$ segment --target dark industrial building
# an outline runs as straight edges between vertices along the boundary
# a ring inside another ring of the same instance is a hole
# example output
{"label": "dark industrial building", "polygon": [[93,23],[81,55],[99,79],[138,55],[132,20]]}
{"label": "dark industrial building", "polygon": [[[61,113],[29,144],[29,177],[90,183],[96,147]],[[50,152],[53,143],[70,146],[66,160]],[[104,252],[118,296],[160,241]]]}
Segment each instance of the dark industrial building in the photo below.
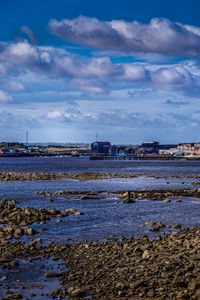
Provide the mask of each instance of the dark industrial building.
{"label": "dark industrial building", "polygon": [[141,144],[142,145],[138,147],[138,154],[143,155],[154,154],[158,154],[159,152],[159,142],[153,141],[155,142],[145,142]]}
{"label": "dark industrial building", "polygon": [[91,152],[97,154],[108,154],[111,148],[111,146],[110,142],[97,142],[97,141],[91,144]]}

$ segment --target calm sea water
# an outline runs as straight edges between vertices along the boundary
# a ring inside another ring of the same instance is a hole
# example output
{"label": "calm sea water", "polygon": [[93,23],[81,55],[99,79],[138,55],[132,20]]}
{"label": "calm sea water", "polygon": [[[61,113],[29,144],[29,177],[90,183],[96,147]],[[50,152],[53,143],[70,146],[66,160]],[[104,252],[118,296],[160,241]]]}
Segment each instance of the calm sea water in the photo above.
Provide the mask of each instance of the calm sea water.
{"label": "calm sea water", "polygon": [[107,172],[132,173],[136,173],[173,174],[179,173],[188,174],[196,174],[200,173],[200,161],[158,161],[154,160],[150,161],[106,161],[93,161],[88,159],[88,157],[73,158],[69,157],[35,157],[33,158],[0,158],[0,171],[14,171],[37,172]]}
{"label": "calm sea water", "polygon": [[[48,208],[54,207],[60,210],[72,207],[86,213],[80,216],[71,216],[63,219],[59,226],[56,219],[53,219],[45,225],[48,230],[42,233],[42,237],[45,241],[49,240],[58,242],[62,242],[66,237],[70,237],[72,241],[87,240],[100,240],[111,235],[115,237],[148,234],[155,236],[155,234],[150,234],[149,228],[140,224],[150,221],[161,221],[166,224],[180,223],[182,226],[187,227],[195,225],[199,223],[200,209],[200,203],[190,198],[185,198],[182,203],[173,202],[165,203],[161,201],[150,201],[140,200],[133,204],[125,204],[121,203],[121,199],[115,194],[107,195],[102,194],[102,199],[82,200],[78,197],[75,199],[68,199],[61,197],[54,197],[53,202],[49,202],[47,197],[40,196],[34,193],[41,190],[52,191],[71,189],[72,190],[89,190],[108,191],[156,189],[185,188],[193,188],[189,183],[195,179],[188,179],[164,178],[156,179],[143,176],[143,174],[200,174],[200,162],[176,161],[90,161],[87,157],[81,158],[50,157],[46,158],[0,158],[0,171],[22,171],[33,172],[37,171],[54,172],[104,172],[127,173],[138,173],[142,175],[136,178],[117,178],[102,180],[96,180],[81,182],[74,180],[36,181],[32,181],[0,182],[0,198],[15,199],[19,201],[21,206],[25,207],[29,206],[37,208],[43,207]],[[33,227],[40,229],[41,225],[34,224]],[[200,185],[195,185],[196,188],[200,187]]]}

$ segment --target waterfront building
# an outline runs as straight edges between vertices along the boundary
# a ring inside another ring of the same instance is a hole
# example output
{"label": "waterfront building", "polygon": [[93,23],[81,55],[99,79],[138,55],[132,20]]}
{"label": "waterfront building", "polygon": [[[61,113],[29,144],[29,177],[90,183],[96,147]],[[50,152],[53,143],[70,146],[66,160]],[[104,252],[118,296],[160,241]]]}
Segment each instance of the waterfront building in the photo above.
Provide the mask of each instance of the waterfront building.
{"label": "waterfront building", "polygon": [[111,146],[110,142],[97,142],[97,141],[91,144],[91,152],[97,154],[108,154],[111,148]]}

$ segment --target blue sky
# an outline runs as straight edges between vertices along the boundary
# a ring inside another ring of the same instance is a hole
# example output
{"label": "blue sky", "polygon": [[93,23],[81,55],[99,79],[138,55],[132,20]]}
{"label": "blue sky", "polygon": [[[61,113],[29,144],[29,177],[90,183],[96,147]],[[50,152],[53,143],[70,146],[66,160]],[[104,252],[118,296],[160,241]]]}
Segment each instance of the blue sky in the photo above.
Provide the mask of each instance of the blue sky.
{"label": "blue sky", "polygon": [[33,0],[8,0],[0,2],[0,112],[1,116],[0,120],[1,140],[25,142],[25,134],[28,129],[30,142],[93,142],[97,133],[100,140],[109,140],[113,143],[126,143],[139,144],[144,141],[158,140],[162,143],[177,143],[187,141],[200,141],[198,130],[200,123],[200,22],[199,16],[200,2],[195,0],[169,0],[165,2],[158,0],[142,0],[138,1],[126,0],[95,1],[91,0]]}

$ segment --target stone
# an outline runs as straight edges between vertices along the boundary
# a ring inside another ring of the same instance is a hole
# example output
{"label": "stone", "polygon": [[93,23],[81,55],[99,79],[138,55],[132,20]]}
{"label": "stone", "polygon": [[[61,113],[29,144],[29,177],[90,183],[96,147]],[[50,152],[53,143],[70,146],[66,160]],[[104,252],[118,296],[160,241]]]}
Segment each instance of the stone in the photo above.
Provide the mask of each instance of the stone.
{"label": "stone", "polygon": [[155,224],[155,222],[150,222],[152,221],[144,223],[148,226],[154,226]]}
{"label": "stone", "polygon": [[58,277],[62,276],[62,273],[50,272],[46,272],[45,275],[45,277],[49,278]]}
{"label": "stone", "polygon": [[164,199],[163,202],[167,202],[165,203],[170,202],[172,201],[169,199]]}
{"label": "stone", "polygon": [[34,228],[24,227],[24,230],[25,234],[29,235],[30,236],[34,235],[38,233],[39,232],[33,229]]}
{"label": "stone", "polygon": [[148,250],[145,250],[142,256],[143,259],[148,259],[150,257],[149,252]]}
{"label": "stone", "polygon": [[181,227],[181,225],[179,224],[174,224],[170,227],[177,229],[180,229]]}

